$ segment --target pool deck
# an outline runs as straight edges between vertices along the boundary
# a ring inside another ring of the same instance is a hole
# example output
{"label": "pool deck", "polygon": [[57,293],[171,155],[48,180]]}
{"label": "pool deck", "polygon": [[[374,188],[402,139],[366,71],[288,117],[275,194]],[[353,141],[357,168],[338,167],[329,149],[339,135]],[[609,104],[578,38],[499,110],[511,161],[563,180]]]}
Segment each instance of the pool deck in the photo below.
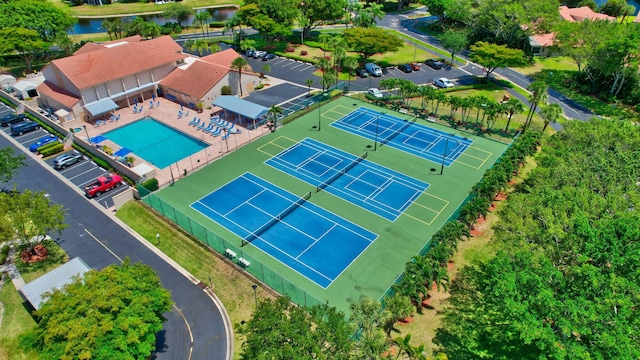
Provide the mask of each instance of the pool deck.
{"label": "pool deck", "polygon": [[[261,126],[254,130],[250,131],[243,127],[238,127],[242,133],[230,135],[228,139],[222,140],[222,136],[214,137],[199,130],[195,127],[187,125],[195,116],[208,123],[211,110],[206,110],[200,113],[191,109],[183,108],[183,112],[189,111],[189,115],[179,118],[177,116],[181,106],[166,99],[159,98],[161,106],[149,109],[149,101],[145,102],[143,111],[139,113],[133,113],[133,107],[120,108],[112,113],[116,116],[121,116],[119,121],[109,121],[111,113],[106,115],[101,119],[107,119],[106,123],[96,126],[95,122],[89,123],[79,120],[67,121],[62,124],[67,128],[79,128],[86,124],[87,133],[83,131],[76,134],[83,139],[88,135],[92,138],[146,117],[151,117],[171,127],[206,143],[210,144],[210,146],[163,169],[156,168],[155,176],[161,186],[170,183],[173,179],[177,180],[230,153],[240,147],[268,133],[269,129],[265,126]],[[105,140],[99,144],[108,146],[115,152],[123,147],[109,140]],[[151,163],[139,157],[134,153],[130,153],[135,159],[134,166],[144,163],[153,166]]]}

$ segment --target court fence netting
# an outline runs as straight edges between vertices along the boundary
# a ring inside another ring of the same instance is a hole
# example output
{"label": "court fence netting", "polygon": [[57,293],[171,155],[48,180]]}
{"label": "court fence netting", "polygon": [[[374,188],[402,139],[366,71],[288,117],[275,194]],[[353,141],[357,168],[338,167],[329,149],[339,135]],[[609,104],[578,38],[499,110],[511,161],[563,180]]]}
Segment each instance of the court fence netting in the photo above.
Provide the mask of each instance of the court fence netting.
{"label": "court fence netting", "polygon": [[[230,250],[238,256],[231,260],[254,277],[280,294],[289,296],[293,302],[301,306],[311,307],[315,305],[322,305],[324,302],[309,294],[246,252],[242,248],[229,241],[224,239],[157,196],[151,193],[142,198],[143,202],[155,210],[163,216],[176,224],[185,231],[214,250],[219,254],[226,257],[228,253],[227,250]],[[240,257],[251,264],[245,267],[240,264],[236,263]]]}
{"label": "court fence netting", "polygon": [[311,198],[311,192],[309,192],[295,201],[281,212],[277,215],[268,220],[267,222],[254,231],[249,233],[241,242],[241,247],[242,247],[250,243],[255,239],[259,237],[263,232],[272,226],[276,223],[280,221],[294,210],[298,208],[305,202]]}

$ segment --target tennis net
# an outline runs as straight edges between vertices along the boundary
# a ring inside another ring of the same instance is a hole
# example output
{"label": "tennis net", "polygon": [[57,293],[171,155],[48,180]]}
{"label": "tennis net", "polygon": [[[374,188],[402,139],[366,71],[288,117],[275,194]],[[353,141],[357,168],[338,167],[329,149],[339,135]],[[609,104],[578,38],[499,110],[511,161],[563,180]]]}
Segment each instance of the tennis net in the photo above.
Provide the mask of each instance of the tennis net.
{"label": "tennis net", "polygon": [[242,242],[242,247],[260,236],[265,231],[279,221],[280,221],[294,210],[303,204],[303,203],[311,198],[311,192],[309,192],[294,202],[277,215],[268,220],[267,222],[254,231],[249,234],[244,238]]}
{"label": "tennis net", "polygon": [[368,156],[368,152],[366,150],[362,155],[346,166],[342,169],[338,171],[337,171],[329,178],[325,181],[317,186],[316,188],[316,192],[318,192],[327,186],[334,181],[339,177],[344,174],[355,166],[363,160]]}
{"label": "tennis net", "polygon": [[397,130],[385,138],[380,141],[380,146],[384,145],[385,144],[391,140],[400,133],[407,129],[412,124],[416,122],[417,117],[414,117],[413,119],[407,120],[405,124],[404,124]]}

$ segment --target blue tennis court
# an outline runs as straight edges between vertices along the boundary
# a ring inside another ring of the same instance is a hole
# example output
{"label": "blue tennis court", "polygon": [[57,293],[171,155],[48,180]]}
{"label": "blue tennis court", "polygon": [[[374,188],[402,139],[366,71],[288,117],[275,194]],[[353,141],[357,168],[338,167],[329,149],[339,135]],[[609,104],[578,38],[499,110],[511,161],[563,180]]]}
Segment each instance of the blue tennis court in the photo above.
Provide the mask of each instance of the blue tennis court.
{"label": "blue tennis court", "polygon": [[306,138],[266,161],[268,165],[294,176],[316,187],[318,191],[322,189],[389,220],[394,221],[428,188],[429,184],[364,159],[367,153],[360,157],[355,156],[315,140]]}
{"label": "blue tennis court", "polygon": [[385,144],[406,152],[438,163],[442,163],[446,166],[450,166],[474,141],[454,135],[419,124],[415,123],[415,119],[412,121],[399,118],[364,107],[360,107],[332,123],[331,126],[338,128],[372,140],[377,140],[381,145]]}
{"label": "blue tennis court", "polygon": [[193,203],[191,207],[234,233],[245,241],[258,248],[322,287],[327,287],[379,236],[367,230],[307,201],[311,193],[301,198],[250,173],[246,173]]}

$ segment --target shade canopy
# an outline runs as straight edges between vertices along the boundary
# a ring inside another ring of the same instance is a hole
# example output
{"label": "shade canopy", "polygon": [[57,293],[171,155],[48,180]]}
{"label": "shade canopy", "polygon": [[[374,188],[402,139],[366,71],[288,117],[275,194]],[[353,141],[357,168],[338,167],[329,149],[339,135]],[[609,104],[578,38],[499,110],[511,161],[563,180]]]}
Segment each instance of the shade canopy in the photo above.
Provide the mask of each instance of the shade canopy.
{"label": "shade canopy", "polygon": [[269,109],[263,106],[241,99],[236,96],[230,96],[221,96],[214,101],[213,104],[214,105],[235,113],[247,118],[255,120],[263,116],[268,113]]}
{"label": "shade canopy", "polygon": [[19,291],[23,296],[36,310],[39,309],[43,301],[43,296],[48,293],[52,292],[56,289],[62,289],[64,286],[73,282],[77,276],[81,276],[90,270],[81,258],[77,257],[68,262],[23,286]]}
{"label": "shade canopy", "polygon": [[119,106],[110,98],[106,98],[101,100],[90,103],[85,105],[85,109],[92,115],[90,116],[95,116],[103,114],[119,108]]}

